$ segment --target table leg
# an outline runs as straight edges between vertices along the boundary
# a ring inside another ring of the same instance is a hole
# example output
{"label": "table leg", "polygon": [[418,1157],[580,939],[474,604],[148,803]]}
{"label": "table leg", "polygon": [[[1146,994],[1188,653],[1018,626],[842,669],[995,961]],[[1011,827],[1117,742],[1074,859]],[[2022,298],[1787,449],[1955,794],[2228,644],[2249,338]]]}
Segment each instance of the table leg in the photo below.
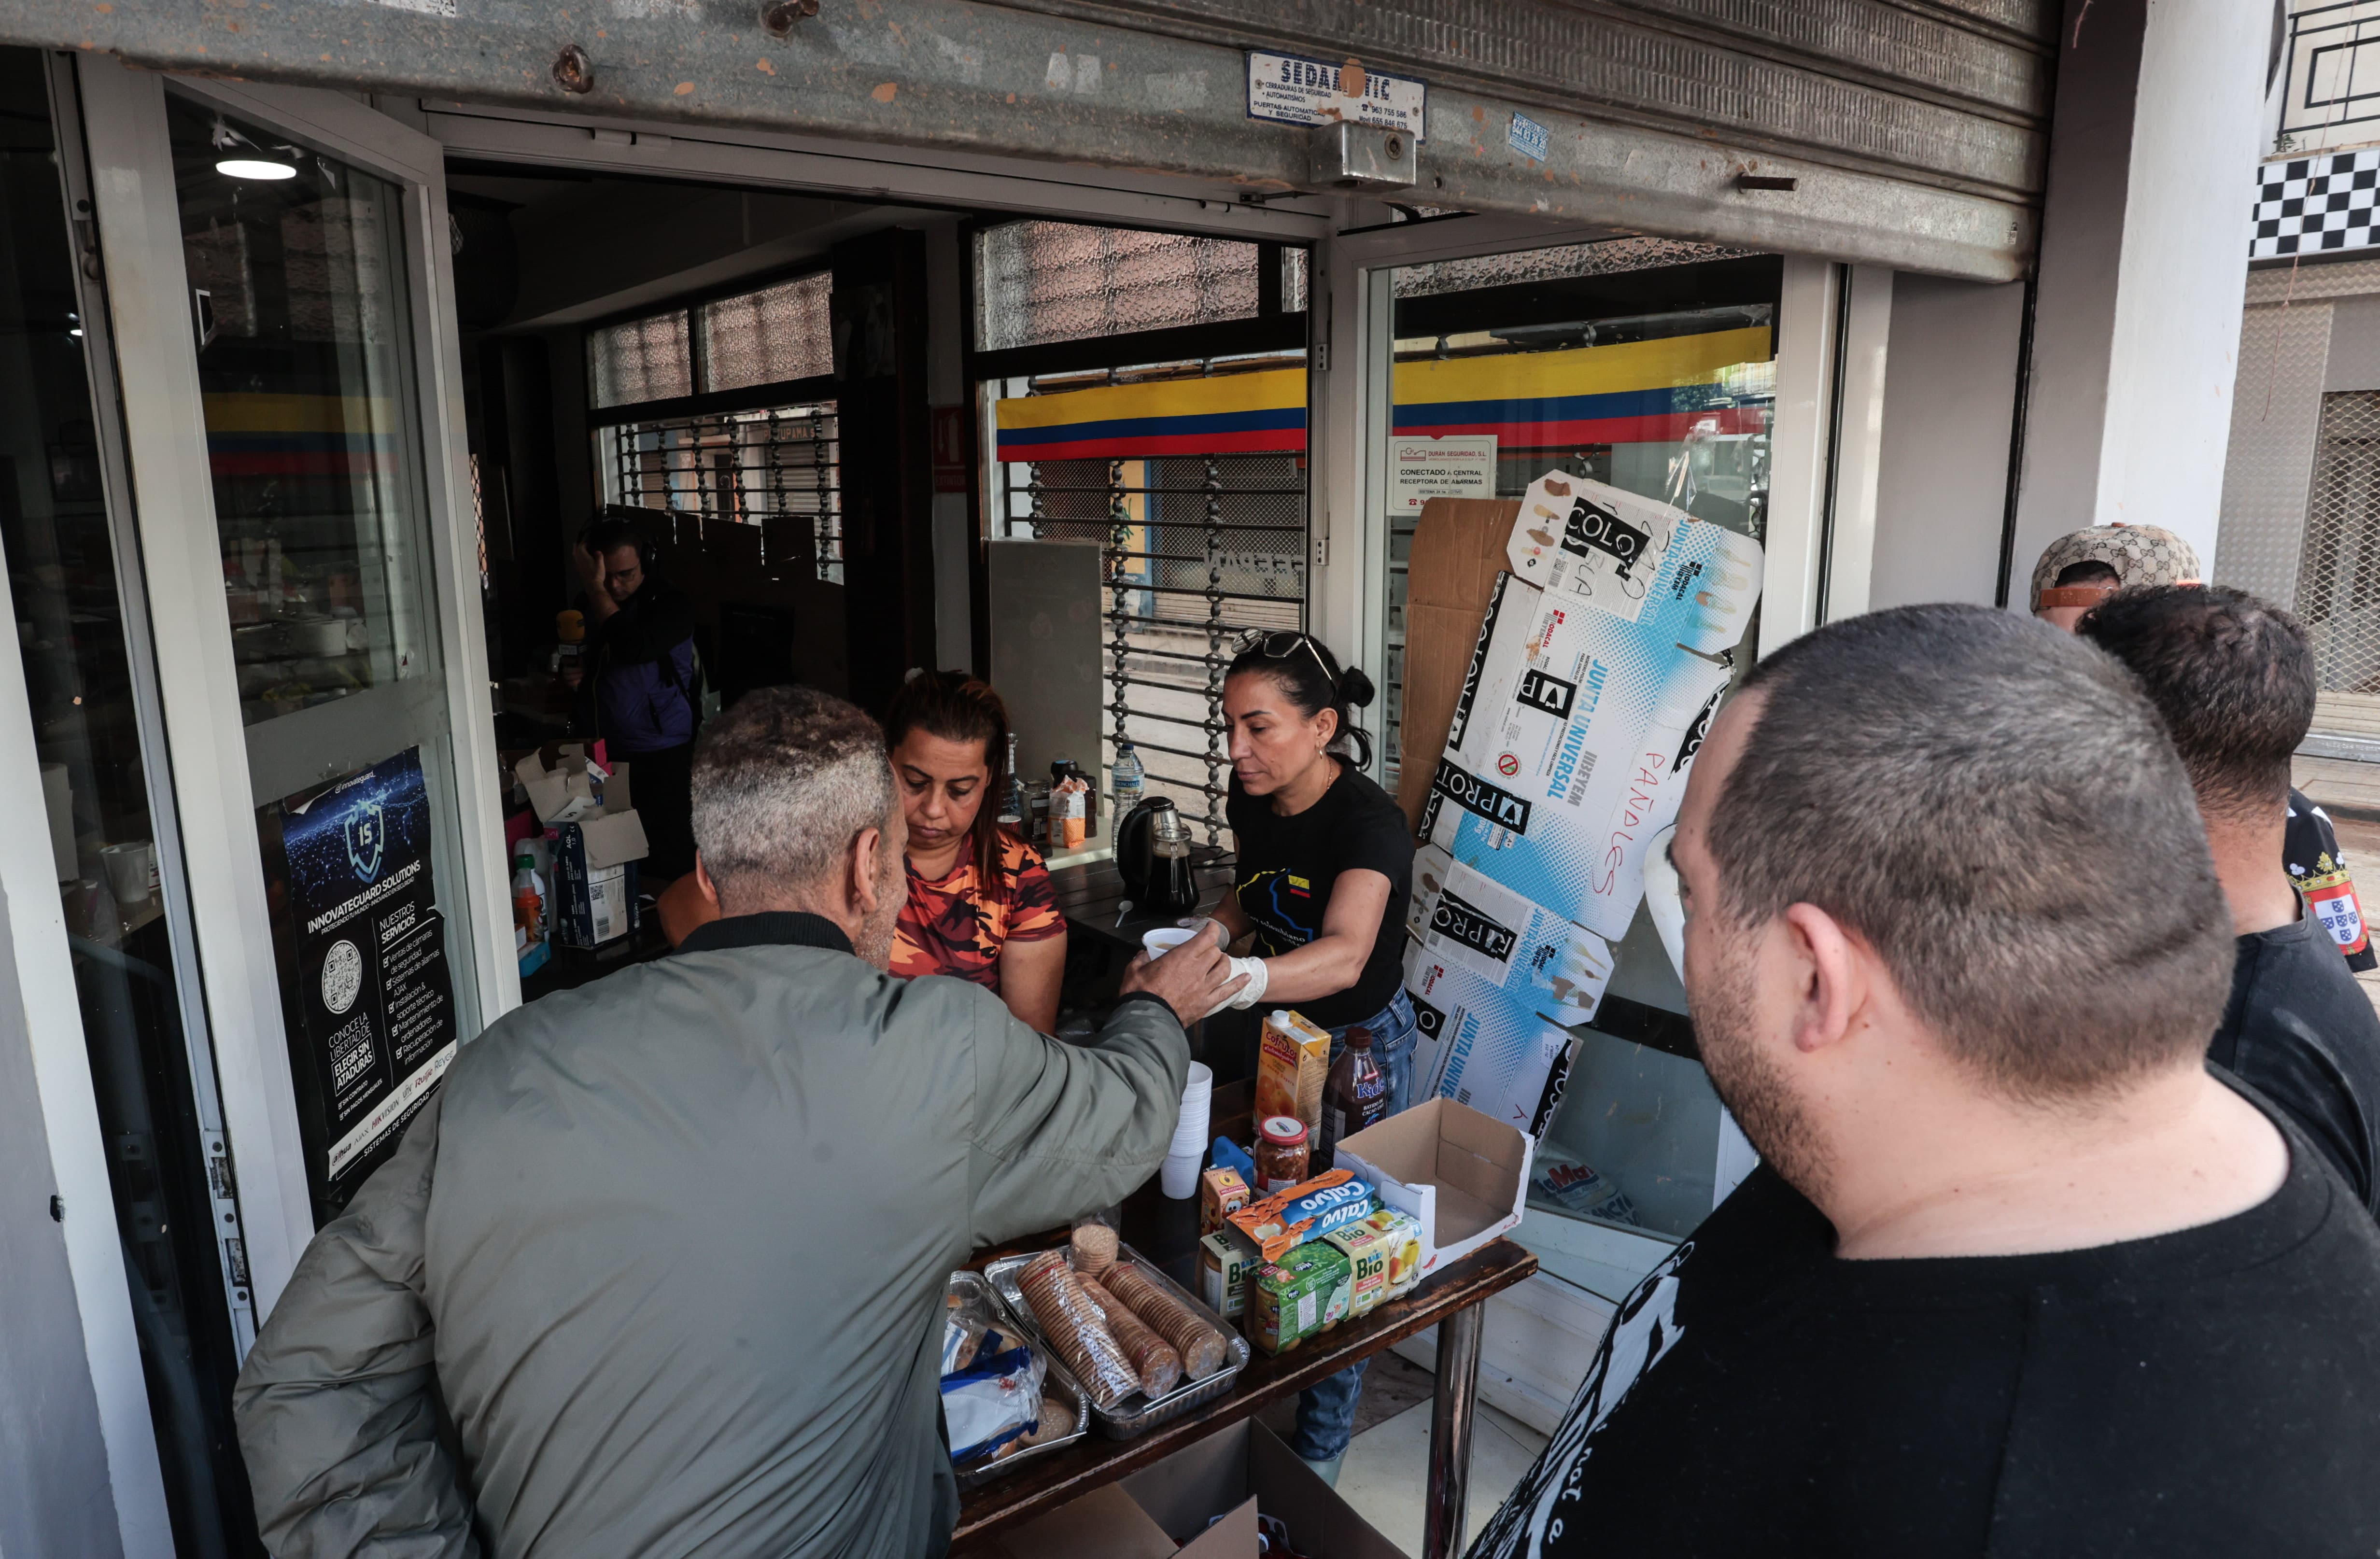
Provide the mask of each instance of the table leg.
{"label": "table leg", "polygon": [[1468,1471],[1471,1455],[1483,1321],[1483,1305],[1474,1304],[1449,1315],[1438,1327],[1422,1559],[1455,1559],[1464,1544]]}

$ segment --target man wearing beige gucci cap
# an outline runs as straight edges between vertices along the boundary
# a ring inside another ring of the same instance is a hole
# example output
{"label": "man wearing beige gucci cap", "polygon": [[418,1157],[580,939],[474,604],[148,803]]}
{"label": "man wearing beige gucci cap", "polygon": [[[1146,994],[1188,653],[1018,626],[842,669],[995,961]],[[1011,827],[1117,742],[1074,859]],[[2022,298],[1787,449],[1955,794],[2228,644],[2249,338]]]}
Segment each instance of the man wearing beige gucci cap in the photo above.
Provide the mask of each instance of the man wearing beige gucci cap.
{"label": "man wearing beige gucci cap", "polygon": [[2082,613],[2119,589],[2132,586],[2200,584],[2203,578],[2199,559],[2190,544],[2168,529],[2154,526],[2110,525],[2082,529],[2059,538],[2044,550],[2032,574],[2030,604],[2034,615],[2070,633]]}

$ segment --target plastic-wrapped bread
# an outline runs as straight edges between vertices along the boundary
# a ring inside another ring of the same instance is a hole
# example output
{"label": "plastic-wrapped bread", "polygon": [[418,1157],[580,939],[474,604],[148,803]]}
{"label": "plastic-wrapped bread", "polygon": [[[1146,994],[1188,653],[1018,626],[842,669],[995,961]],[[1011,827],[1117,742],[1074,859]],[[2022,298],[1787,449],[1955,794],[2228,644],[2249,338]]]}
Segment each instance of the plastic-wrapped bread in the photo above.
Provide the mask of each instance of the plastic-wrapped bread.
{"label": "plastic-wrapped bread", "polygon": [[1132,1264],[1119,1264],[1109,1273],[1103,1287],[1135,1313],[1148,1328],[1178,1351],[1185,1375],[1193,1381],[1203,1379],[1223,1368],[1229,1355],[1224,1336]]}
{"label": "plastic-wrapped bread", "polygon": [[1032,1432],[1010,1441],[995,1453],[992,1459],[996,1461],[1014,1454],[1059,1440],[1074,1432],[1075,1422],[1072,1409],[1055,1397],[1045,1396],[1040,1400],[1038,1424]]}
{"label": "plastic-wrapped bread", "polygon": [[1059,1353],[1096,1405],[1110,1408],[1140,1387],[1139,1374],[1081,1287],[1063,1251],[1052,1251],[1036,1258],[1018,1273],[1018,1284],[1047,1339]]}
{"label": "plastic-wrapped bread", "polygon": [[1094,1279],[1078,1275],[1078,1282],[1088,1299],[1099,1308],[1111,1333],[1137,1371],[1142,1391],[1153,1399],[1171,1390],[1182,1378],[1184,1367],[1179,1351],[1158,1335],[1127,1307]]}
{"label": "plastic-wrapped bread", "polygon": [[1099,1222],[1087,1220],[1074,1227],[1071,1237],[1075,1269],[1083,1277],[1100,1279],[1115,1263],[1118,1248],[1118,1233],[1113,1227]]}

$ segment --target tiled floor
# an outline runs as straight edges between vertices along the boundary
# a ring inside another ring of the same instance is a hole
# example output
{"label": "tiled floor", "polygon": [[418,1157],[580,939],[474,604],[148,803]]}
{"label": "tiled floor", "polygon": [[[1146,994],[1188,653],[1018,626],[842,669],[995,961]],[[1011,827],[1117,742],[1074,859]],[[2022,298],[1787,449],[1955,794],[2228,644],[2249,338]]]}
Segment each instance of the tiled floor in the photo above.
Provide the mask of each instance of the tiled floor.
{"label": "tiled floor", "polygon": [[[1420,1555],[1429,1436],[1430,1406],[1426,1400],[1358,1434],[1350,1445],[1338,1485],[1339,1493],[1379,1532],[1411,1555]],[[1547,1444],[1544,1434],[1482,1403],[1475,1421],[1464,1545],[1477,1533]]]}

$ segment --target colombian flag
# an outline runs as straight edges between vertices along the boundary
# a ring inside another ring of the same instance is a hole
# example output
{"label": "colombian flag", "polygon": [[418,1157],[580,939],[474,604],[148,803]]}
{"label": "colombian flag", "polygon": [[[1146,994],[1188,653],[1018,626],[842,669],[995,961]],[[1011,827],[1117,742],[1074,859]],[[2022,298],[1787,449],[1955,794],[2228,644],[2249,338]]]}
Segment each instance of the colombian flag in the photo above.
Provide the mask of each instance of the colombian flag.
{"label": "colombian flag", "polygon": [[1175,455],[1260,452],[1304,452],[1307,444],[1306,375],[1301,368],[1083,389],[1001,400],[996,405],[998,459],[1003,461],[1137,459]]}
{"label": "colombian flag", "polygon": [[1394,369],[1392,431],[1403,436],[1495,435],[1502,449],[1676,441],[1700,422],[1716,417],[1720,432],[1758,432],[1766,426],[1765,406],[1738,406],[1738,393],[1728,385],[1729,369],[1771,358],[1770,331],[1765,326],[1603,346],[1400,363]]}
{"label": "colombian flag", "polygon": [[393,429],[398,425],[393,402],[382,397],[223,393],[202,395],[211,469],[216,477],[282,476],[342,477],[392,473],[396,469]]}

